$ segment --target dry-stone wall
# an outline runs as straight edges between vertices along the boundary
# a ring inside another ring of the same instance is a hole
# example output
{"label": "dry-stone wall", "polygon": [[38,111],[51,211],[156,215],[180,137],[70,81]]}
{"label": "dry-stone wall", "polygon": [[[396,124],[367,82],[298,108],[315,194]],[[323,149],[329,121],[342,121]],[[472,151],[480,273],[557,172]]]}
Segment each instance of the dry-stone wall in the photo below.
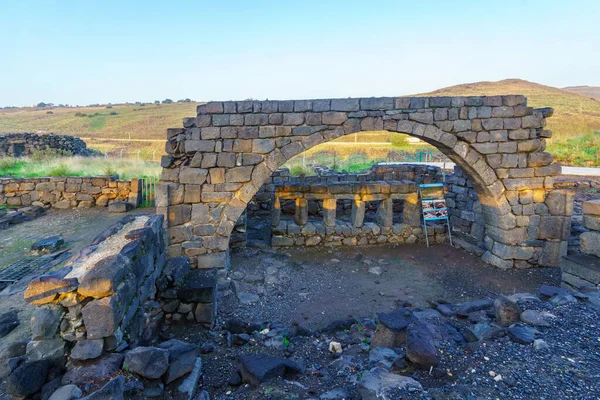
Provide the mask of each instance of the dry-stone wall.
{"label": "dry-stone wall", "polygon": [[447,189],[446,198],[446,203],[449,210],[450,223],[454,229],[472,238],[474,244],[480,247],[484,248],[485,226],[485,220],[479,199],[476,191],[473,185],[465,175],[460,167],[454,167],[454,173],[446,177],[446,185]]}
{"label": "dry-stone wall", "polygon": [[563,258],[561,264],[563,285],[576,290],[585,292],[598,290],[600,286],[600,200],[585,201],[582,206],[584,227],[589,231],[580,234],[580,252],[573,252]]}
{"label": "dry-stone wall", "polygon": [[127,216],[122,221],[99,236],[93,243],[71,259],[65,267],[34,279],[28,286],[24,295],[26,301],[38,307],[32,316],[31,328],[33,339],[27,346],[27,357],[29,361],[61,357],[68,352],[74,360],[97,359],[104,351],[113,351],[123,345],[126,339],[149,339],[162,318],[162,312],[159,305],[155,300],[155,282],[162,272],[166,262],[165,235],[162,216]]}
{"label": "dry-stone wall", "polygon": [[61,209],[100,207],[105,207],[115,201],[126,201],[137,207],[141,199],[142,180],[135,178],[130,181],[121,180],[108,176],[98,176],[96,177],[60,177],[38,178],[0,178],[0,204],[5,204],[13,206],[27,206],[31,205]]}
{"label": "dry-stone wall", "polygon": [[572,195],[553,190],[554,178],[560,171],[551,154],[545,152],[546,140],[552,133],[544,128],[546,118],[552,115],[552,109],[532,109],[523,95],[499,96],[332,99],[285,101],[240,101],[212,102],[198,106],[196,117],[184,119],[183,128],[168,129],[166,155],[162,161],[163,171],[157,194],[157,210],[166,217],[170,239],[169,254],[188,256],[194,268],[226,267],[229,238],[238,220],[255,194],[273,172],[291,158],[317,145],[345,135],[361,131],[386,130],[415,136],[435,146],[459,166],[472,183],[478,195],[485,221],[485,247],[484,260],[500,268],[527,267],[538,265],[558,265],[561,256],[565,254],[570,220]]}
{"label": "dry-stone wall", "polygon": [[0,134],[0,157],[14,157],[29,156],[33,151],[37,151],[52,149],[64,151],[73,155],[88,156],[96,154],[96,152],[88,149],[85,142],[79,138],[73,136],[49,134],[45,135],[40,135],[33,133],[13,133],[9,134]]}

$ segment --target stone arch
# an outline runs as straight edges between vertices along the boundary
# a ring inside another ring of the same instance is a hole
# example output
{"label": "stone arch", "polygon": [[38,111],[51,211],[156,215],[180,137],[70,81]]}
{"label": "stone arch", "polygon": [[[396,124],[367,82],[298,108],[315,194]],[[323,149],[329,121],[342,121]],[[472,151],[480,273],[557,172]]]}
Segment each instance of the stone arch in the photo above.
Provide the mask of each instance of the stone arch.
{"label": "stone arch", "polygon": [[[183,129],[168,130],[167,155],[162,159],[163,173],[157,197],[158,211],[165,214],[169,229],[171,255],[186,255],[203,268],[223,264],[232,228],[248,203],[268,177],[289,159],[319,144],[360,131],[383,130],[411,135],[434,145],[464,170],[479,194],[486,226],[486,252],[483,260],[502,268],[523,267],[536,264],[554,265],[566,246],[569,197],[562,192],[553,192],[553,176],[560,172],[560,167],[552,162],[552,156],[545,152],[545,139],[551,133],[544,129],[546,117],[551,116],[551,109],[535,110],[527,106],[523,95],[504,96],[331,99],[318,100],[213,102],[198,106],[197,117],[185,119]],[[552,191],[552,202],[563,204],[562,208],[545,203]]]}

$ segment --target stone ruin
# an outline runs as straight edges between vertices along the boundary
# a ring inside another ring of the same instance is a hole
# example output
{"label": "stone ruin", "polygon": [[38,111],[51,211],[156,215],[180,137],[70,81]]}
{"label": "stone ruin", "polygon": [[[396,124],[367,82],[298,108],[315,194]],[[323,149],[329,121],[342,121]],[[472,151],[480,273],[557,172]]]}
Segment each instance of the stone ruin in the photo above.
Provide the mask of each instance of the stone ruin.
{"label": "stone ruin", "polygon": [[77,137],[66,135],[56,135],[52,133],[45,135],[40,135],[33,133],[10,133],[8,134],[0,134],[0,157],[23,157],[31,155],[35,151],[41,151],[51,149],[67,152],[72,155],[81,156],[89,156],[96,155],[98,151],[88,149],[85,142]]}
{"label": "stone ruin", "polygon": [[600,286],[600,200],[591,200],[583,203],[583,222],[584,226],[588,231],[580,234],[579,238],[580,242],[580,252],[571,252],[562,258],[561,262],[562,278],[563,285],[571,289],[585,293],[597,291]]}
{"label": "stone ruin", "polygon": [[544,129],[545,121],[554,112],[548,108],[534,110],[521,95],[499,96],[328,99],[287,101],[240,101],[212,102],[198,106],[196,117],[184,119],[184,128],[168,129],[167,155],[162,158],[162,178],[157,189],[157,212],[165,216],[170,239],[169,256],[187,256],[194,268],[223,268],[227,265],[230,237],[248,205],[271,175],[289,159],[319,144],[359,131],[385,130],[414,136],[436,147],[456,164],[464,173],[465,179],[458,178],[451,191],[457,195],[455,204],[469,203],[468,194],[457,192],[473,190],[477,195],[476,212],[455,217],[465,222],[484,247],[483,260],[500,268],[528,268],[534,266],[559,266],[561,256],[566,255],[573,196],[570,192],[554,189],[554,179],[560,172],[560,165],[553,163],[552,155],[544,151],[551,132]]}
{"label": "stone ruin", "polygon": [[[191,270],[188,258],[167,259],[163,218],[156,215],[127,216],[97,237],[94,241],[71,258],[64,267],[34,278],[24,292],[25,301],[36,306],[30,324],[32,340],[13,343],[0,347],[0,378],[6,379],[6,391],[12,398],[24,398],[31,395],[47,398],[56,390],[77,393],[70,398],[82,397],[82,388],[88,393],[98,389],[98,384],[105,385],[88,398],[123,398],[123,390],[137,391],[136,387],[125,389],[123,376],[114,377],[121,369],[148,379],[148,385],[143,393],[143,397],[156,397],[157,390],[162,391],[163,385],[168,385],[183,398],[191,398],[200,377],[201,365],[198,346],[175,339],[156,344],[156,338],[164,322],[192,321],[208,328],[212,327],[216,310],[216,270]],[[131,345],[134,349],[124,353]]]}

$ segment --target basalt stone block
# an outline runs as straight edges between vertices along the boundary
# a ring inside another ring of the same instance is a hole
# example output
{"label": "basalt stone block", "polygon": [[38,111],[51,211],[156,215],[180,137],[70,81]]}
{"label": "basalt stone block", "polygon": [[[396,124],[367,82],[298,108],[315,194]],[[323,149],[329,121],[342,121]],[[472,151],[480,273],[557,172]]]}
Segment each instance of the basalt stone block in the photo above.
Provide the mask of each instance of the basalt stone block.
{"label": "basalt stone block", "polygon": [[132,267],[131,260],[123,255],[119,254],[107,257],[97,262],[81,279],[77,290],[79,294],[86,297],[99,298],[110,296],[114,294],[118,286],[130,271]]}
{"label": "basalt stone block", "polygon": [[600,216],[600,200],[588,200],[590,201],[585,201],[582,206],[582,210],[584,215],[593,215]]}
{"label": "basalt stone block", "polygon": [[130,273],[119,285],[116,291],[112,296],[94,300],[85,305],[82,310],[83,318],[87,331],[87,335],[88,339],[97,339],[107,337],[113,335],[119,326],[133,298],[136,291],[135,277]]}
{"label": "basalt stone block", "polygon": [[31,361],[46,360],[57,359],[64,356],[66,343],[62,338],[57,338],[55,339],[49,339],[45,340],[31,341],[27,344],[26,353],[27,358]]}
{"label": "basalt stone block", "polygon": [[406,342],[406,328],[413,322],[418,321],[411,310],[404,308],[400,309],[389,313],[379,313],[377,316],[377,328],[371,344],[372,347],[398,347]]}
{"label": "basalt stone block", "polygon": [[64,314],[63,307],[56,305],[48,305],[36,308],[30,321],[30,327],[33,340],[50,339],[54,338],[58,332],[61,321]]}
{"label": "basalt stone block", "polygon": [[51,363],[47,361],[38,361],[34,362],[28,362],[16,368],[6,380],[6,393],[17,398],[22,398],[32,394],[40,390],[45,382]]}
{"label": "basalt stone block", "polygon": [[111,213],[125,213],[131,210],[132,209],[132,205],[128,202],[120,201],[109,203],[108,210]]}
{"label": "basalt stone block", "polygon": [[217,269],[198,269],[190,271],[185,280],[178,289],[178,298],[184,302],[207,303],[213,302],[216,293],[217,277]]}
{"label": "basalt stone block", "polygon": [[46,304],[52,302],[57,298],[59,294],[67,293],[77,289],[78,283],[77,279],[72,278],[66,279],[64,278],[71,270],[70,266],[63,269],[34,278],[30,283],[25,291],[24,297],[27,302],[36,305]]}
{"label": "basalt stone block", "polygon": [[36,241],[31,247],[31,252],[38,254],[45,254],[52,253],[60,249],[64,244],[64,239],[60,235]]}
{"label": "basalt stone block", "polygon": [[595,256],[600,258],[600,232],[592,231],[588,231],[590,232],[585,232],[580,235],[580,249],[582,253]]}
{"label": "basalt stone block", "polygon": [[428,369],[438,364],[437,351],[434,342],[433,336],[424,324],[420,323],[412,323],[407,327],[406,346],[406,355],[408,359],[419,367]]}
{"label": "basalt stone block", "polygon": [[167,370],[169,366],[169,350],[152,347],[137,347],[126,354],[123,365],[126,370],[128,371],[149,379],[159,379]]}
{"label": "basalt stone block", "polygon": [[70,357],[76,360],[85,360],[98,358],[102,353],[104,346],[104,339],[95,339],[93,340],[81,340],[77,342],[71,351]]}
{"label": "basalt stone block", "polygon": [[238,357],[238,370],[243,379],[251,384],[258,385],[270,379],[300,372],[302,370],[299,365],[292,361],[262,354],[246,354]]}

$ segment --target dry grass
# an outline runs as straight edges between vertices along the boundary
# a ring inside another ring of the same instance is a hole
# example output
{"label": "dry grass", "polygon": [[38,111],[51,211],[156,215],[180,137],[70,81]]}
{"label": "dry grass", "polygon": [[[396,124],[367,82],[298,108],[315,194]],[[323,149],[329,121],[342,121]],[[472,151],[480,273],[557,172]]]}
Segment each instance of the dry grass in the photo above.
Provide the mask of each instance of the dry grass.
{"label": "dry grass", "polygon": [[486,95],[515,94],[523,94],[528,98],[528,105],[535,107],[554,107],[554,115],[547,120],[547,129],[553,130],[553,139],[565,139],[591,133],[596,130],[600,130],[600,102],[585,96],[565,90],[516,79],[509,79],[496,82],[480,82],[453,86],[437,90],[423,95],[440,96],[463,96]]}

